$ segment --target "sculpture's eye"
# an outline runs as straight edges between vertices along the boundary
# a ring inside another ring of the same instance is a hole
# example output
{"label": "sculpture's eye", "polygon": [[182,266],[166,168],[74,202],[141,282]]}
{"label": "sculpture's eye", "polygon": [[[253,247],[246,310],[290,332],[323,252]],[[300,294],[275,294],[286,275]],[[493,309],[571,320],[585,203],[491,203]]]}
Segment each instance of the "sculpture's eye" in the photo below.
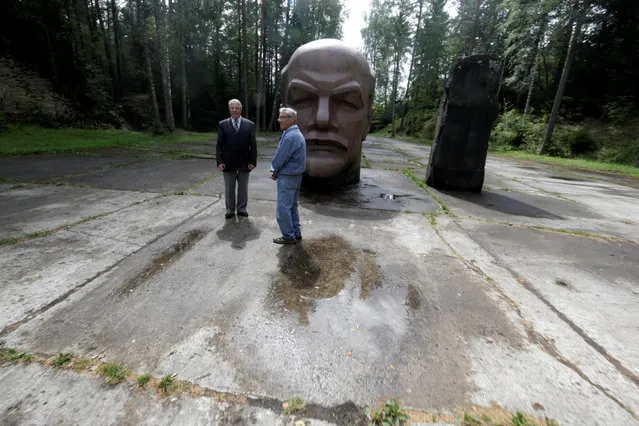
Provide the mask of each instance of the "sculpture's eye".
{"label": "sculpture's eye", "polygon": [[363,107],[363,103],[362,98],[360,93],[356,91],[352,91],[343,93],[334,96],[334,100],[338,103],[339,107],[347,111],[355,111],[360,109]]}
{"label": "sculpture's eye", "polygon": [[309,108],[313,106],[317,103],[317,95],[315,94],[299,88],[293,88],[289,93],[289,102],[294,108],[298,109]]}

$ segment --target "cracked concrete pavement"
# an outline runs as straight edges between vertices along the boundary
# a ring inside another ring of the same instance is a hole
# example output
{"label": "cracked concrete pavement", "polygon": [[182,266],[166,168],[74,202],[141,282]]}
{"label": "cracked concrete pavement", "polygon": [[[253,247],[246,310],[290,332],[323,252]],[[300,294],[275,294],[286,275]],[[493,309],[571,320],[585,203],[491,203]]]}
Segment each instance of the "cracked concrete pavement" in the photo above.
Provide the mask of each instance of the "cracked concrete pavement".
{"label": "cracked concrete pavement", "polygon": [[[230,396],[219,399],[184,392],[166,396],[128,384],[109,385],[93,371],[58,370],[45,363],[8,363],[0,368],[0,424],[293,424],[300,419],[313,426],[362,422],[364,409],[394,396],[415,412],[447,414],[466,407],[496,404],[509,410],[555,419],[562,425],[638,425],[639,416],[639,191],[623,179],[489,156],[484,192],[469,194],[423,189],[410,178],[424,179],[429,147],[370,136],[364,143],[365,165],[360,183],[333,194],[302,193],[300,207],[304,239],[301,245],[280,247],[270,242],[279,232],[274,218],[276,189],[267,172],[275,141],[260,139],[258,165],[249,182],[249,218],[224,219],[223,181],[212,160],[213,144],[180,145],[180,152],[193,152],[193,157],[172,158],[162,153],[120,150],[0,159],[0,345],[48,357],[62,353],[126,366],[136,374],[171,375],[195,387]],[[306,400],[310,410],[290,416],[282,414],[281,403],[296,397]]]}

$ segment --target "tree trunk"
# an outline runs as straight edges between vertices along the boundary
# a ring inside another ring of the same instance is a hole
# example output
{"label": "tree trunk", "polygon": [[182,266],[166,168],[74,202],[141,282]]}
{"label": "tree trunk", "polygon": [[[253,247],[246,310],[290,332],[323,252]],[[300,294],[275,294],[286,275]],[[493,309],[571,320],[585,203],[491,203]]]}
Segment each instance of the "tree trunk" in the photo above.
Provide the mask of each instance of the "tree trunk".
{"label": "tree trunk", "polygon": [[243,98],[245,113],[248,119],[249,111],[248,86],[248,58],[247,37],[246,0],[241,0],[242,6],[241,13],[242,11],[242,50],[243,58],[242,62]]}
{"label": "tree trunk", "polygon": [[111,13],[113,24],[113,29],[115,50],[116,68],[117,75],[115,89],[115,100],[118,101],[122,98],[122,90],[123,80],[122,75],[121,52],[119,32],[119,23],[117,6],[115,0],[111,0]]}
{"label": "tree trunk", "polygon": [[[406,103],[410,104],[409,98],[410,88],[411,83],[414,64],[414,60],[416,55],[418,43],[418,37],[420,32],[423,6],[424,0],[419,0],[419,11],[418,15],[417,26],[414,37],[413,44],[413,49],[409,69],[409,71],[404,99]],[[406,114],[410,108],[404,107],[400,125],[400,131],[404,131],[404,125]]]}
{"label": "tree trunk", "polygon": [[146,5],[143,5],[143,0],[136,0],[136,4],[138,24],[138,28],[141,28],[144,59],[145,68],[147,80],[149,87],[149,93],[151,98],[153,110],[153,129],[156,130],[160,128],[161,124],[158,104],[157,99],[150,52],[149,33],[147,23],[147,19],[149,15]]}
{"label": "tree trunk", "polygon": [[535,41],[535,47],[534,62],[530,74],[529,78],[529,82],[528,93],[526,103],[524,109],[524,115],[528,115],[529,111],[535,84],[537,80],[537,76],[539,67],[541,52],[541,47],[546,26],[547,21],[547,17],[543,15],[542,19],[542,23],[540,24],[540,28]]}
{"label": "tree trunk", "polygon": [[238,85],[237,92],[239,97],[242,92],[243,83],[242,79],[243,73],[243,51],[244,47],[242,43],[242,9],[241,0],[237,0],[237,28],[238,32],[237,36],[238,44],[238,48],[237,52],[238,56],[238,79],[237,77]]}
{"label": "tree trunk", "polygon": [[188,95],[189,89],[187,78],[186,63],[186,43],[185,30],[186,26],[185,22],[186,16],[183,4],[184,0],[180,0],[177,5],[179,17],[180,37],[181,73],[182,99],[182,127],[186,130],[190,128],[190,115]]}
{"label": "tree trunk", "polygon": [[279,115],[278,101],[285,102],[282,95],[279,93],[281,89],[280,84],[280,76],[282,65],[284,63],[284,57],[288,50],[289,29],[291,13],[291,2],[287,2],[287,6],[286,10],[285,19],[284,35],[280,49],[280,56],[281,60],[278,60],[278,54],[275,55],[275,82],[273,102],[272,109],[272,113],[269,125],[269,129],[273,129],[275,124],[276,119]]}
{"label": "tree trunk", "polygon": [[566,83],[574,57],[575,50],[580,36],[581,27],[584,19],[584,16],[588,7],[588,3],[586,2],[578,13],[574,26],[570,40],[564,66],[555,98],[551,114],[548,123],[547,129],[542,143],[538,150],[538,154],[543,154],[550,143],[556,122],[560,105],[565,88]]}
{"label": "tree trunk", "polygon": [[115,77],[112,58],[111,55],[111,50],[110,46],[104,25],[100,4],[99,0],[95,0],[95,6],[99,24],[101,35],[102,35],[109,75],[112,83],[112,96],[115,100]]}
{"label": "tree trunk", "polygon": [[[256,130],[260,132],[260,122],[265,123],[265,118],[263,104],[265,105],[265,94],[266,58],[266,50],[265,46],[266,42],[265,34],[266,0],[262,0],[260,23],[260,41],[262,61],[261,68],[261,72],[259,72],[260,66],[256,60],[256,84],[257,98],[256,121]],[[258,55],[255,56],[259,60]],[[256,7],[257,5],[257,0],[256,1]],[[263,117],[260,116],[262,113]]]}
{"label": "tree trunk", "polygon": [[158,47],[160,59],[160,68],[162,81],[165,112],[165,119],[166,125],[170,131],[175,131],[175,126],[172,105],[172,96],[170,74],[170,62],[167,35],[167,25],[166,12],[162,4],[163,0],[156,0],[156,4],[155,13]]}

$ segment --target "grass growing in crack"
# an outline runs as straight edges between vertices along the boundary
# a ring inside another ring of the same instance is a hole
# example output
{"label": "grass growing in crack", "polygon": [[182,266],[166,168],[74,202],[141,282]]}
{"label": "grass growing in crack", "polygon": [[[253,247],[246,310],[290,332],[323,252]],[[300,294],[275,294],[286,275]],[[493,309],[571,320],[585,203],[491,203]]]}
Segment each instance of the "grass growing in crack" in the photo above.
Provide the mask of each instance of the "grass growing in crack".
{"label": "grass growing in crack", "polygon": [[162,378],[158,384],[158,386],[159,390],[165,393],[167,393],[174,388],[175,384],[175,379],[174,381],[175,374],[168,374]]}
{"label": "grass growing in crack", "polygon": [[432,226],[435,227],[436,225],[436,221],[439,214],[438,212],[432,212],[428,214],[429,221]]}
{"label": "grass growing in crack", "polygon": [[362,159],[364,160],[364,164],[363,168],[372,168],[370,163],[367,158],[365,154],[362,151]]}
{"label": "grass growing in crack", "polygon": [[384,406],[380,407],[374,411],[368,414],[369,420],[370,421],[369,426],[384,426],[388,425],[395,426],[393,425],[401,426],[406,425],[409,419],[409,417],[404,408],[394,399],[390,399],[385,402]]}
{"label": "grass growing in crack", "polygon": [[447,206],[443,202],[440,198],[436,196],[433,192],[429,190],[425,182],[420,179],[409,169],[404,169],[403,174],[411,179],[430,196],[435,200],[442,210],[446,215],[452,217],[456,217],[453,211]]}
{"label": "grass growing in crack", "polygon": [[6,245],[10,245],[19,243],[19,242],[31,239],[45,237],[51,235],[59,229],[53,229],[55,230],[40,231],[32,233],[18,237],[11,237],[0,239],[0,246]]}
{"label": "grass growing in crack", "polygon": [[73,357],[73,355],[69,353],[64,353],[66,354],[60,354],[55,357],[51,362],[51,365],[57,368],[61,368],[64,367],[70,363]]}
{"label": "grass growing in crack", "polygon": [[91,363],[91,360],[87,358],[77,358],[73,360],[72,369],[77,372],[81,372],[87,370]]}
{"label": "grass growing in crack", "polygon": [[39,231],[21,236],[15,237],[11,237],[0,239],[0,246],[16,244],[25,241],[33,239],[38,238],[46,237],[55,233],[60,230],[83,224],[84,223],[91,221],[110,214],[111,213],[104,213],[98,215],[87,217],[73,223],[65,225],[60,226],[56,228],[48,230]]}
{"label": "grass growing in crack", "polygon": [[139,386],[142,387],[146,386],[150,381],[152,377],[151,374],[147,373],[137,377],[136,381]]}
{"label": "grass growing in crack", "polygon": [[130,370],[126,368],[115,363],[108,363],[101,365],[98,371],[102,375],[106,377],[107,383],[114,385],[125,381],[130,372]]}
{"label": "grass growing in crack", "polygon": [[512,416],[511,422],[512,420],[512,426],[535,426],[535,423],[532,422],[527,419],[522,412],[518,411]]}
{"label": "grass growing in crack", "polygon": [[0,365],[11,365],[19,362],[28,363],[32,361],[33,357],[30,353],[26,352],[21,352],[14,349],[0,349]]}
{"label": "grass growing in crack", "polygon": [[464,412],[464,415],[462,420],[461,425],[466,426],[481,426],[482,424],[482,420],[479,416],[475,416],[468,413],[469,412]]}
{"label": "grass growing in crack", "polygon": [[306,409],[306,402],[302,399],[298,397],[288,401],[283,404],[283,415],[291,415],[297,413],[303,413]]}

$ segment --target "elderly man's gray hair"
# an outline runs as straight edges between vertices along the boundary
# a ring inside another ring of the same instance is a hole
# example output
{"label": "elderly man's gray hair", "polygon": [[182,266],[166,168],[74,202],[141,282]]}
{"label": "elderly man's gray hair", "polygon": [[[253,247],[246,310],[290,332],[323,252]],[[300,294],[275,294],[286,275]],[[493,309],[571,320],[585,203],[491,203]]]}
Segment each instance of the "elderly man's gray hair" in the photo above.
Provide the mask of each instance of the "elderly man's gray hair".
{"label": "elderly man's gray hair", "polygon": [[232,99],[228,101],[228,105],[230,108],[231,104],[238,104],[242,109],[242,105],[241,102],[237,99]]}
{"label": "elderly man's gray hair", "polygon": [[289,117],[293,118],[296,122],[297,113],[294,109],[287,107],[283,107],[279,109],[279,113],[281,114],[283,113]]}

